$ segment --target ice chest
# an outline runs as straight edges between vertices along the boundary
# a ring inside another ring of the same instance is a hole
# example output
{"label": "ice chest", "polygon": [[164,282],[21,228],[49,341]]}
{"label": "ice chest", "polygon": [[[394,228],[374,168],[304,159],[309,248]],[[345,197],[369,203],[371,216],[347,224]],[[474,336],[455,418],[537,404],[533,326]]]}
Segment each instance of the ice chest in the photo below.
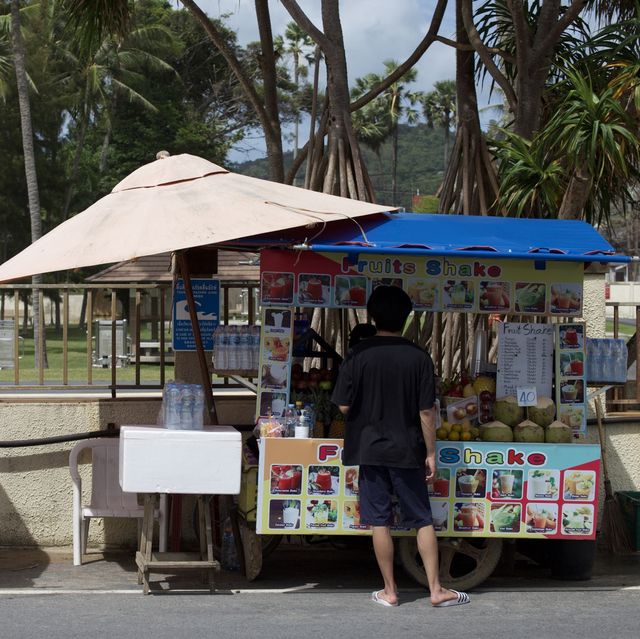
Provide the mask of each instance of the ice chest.
{"label": "ice chest", "polygon": [[240,489],[241,471],[241,433],[231,426],[209,426],[201,430],[171,430],[155,426],[122,426],[120,430],[119,467],[119,480],[123,491],[143,493],[218,494],[238,494]]}

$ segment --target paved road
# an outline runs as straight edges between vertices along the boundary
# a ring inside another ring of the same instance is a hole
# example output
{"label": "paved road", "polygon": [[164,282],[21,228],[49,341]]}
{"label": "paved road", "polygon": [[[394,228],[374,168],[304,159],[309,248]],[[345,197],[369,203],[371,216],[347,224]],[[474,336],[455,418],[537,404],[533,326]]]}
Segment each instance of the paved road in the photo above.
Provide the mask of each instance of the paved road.
{"label": "paved road", "polygon": [[640,603],[640,590],[613,592],[583,591],[534,593],[486,592],[475,594],[470,605],[438,610],[430,608],[423,598],[416,593],[409,593],[397,609],[376,607],[363,592],[334,592],[271,594],[236,594],[208,596],[167,594],[144,597],[138,593],[106,595],[46,595],[0,596],[1,636],[5,639],[65,639],[94,637],[171,639],[193,637],[284,639],[299,637],[306,639],[397,637],[455,637],[459,639],[491,639],[506,637],[549,639],[576,637],[583,639],[622,638],[637,636],[638,610]]}

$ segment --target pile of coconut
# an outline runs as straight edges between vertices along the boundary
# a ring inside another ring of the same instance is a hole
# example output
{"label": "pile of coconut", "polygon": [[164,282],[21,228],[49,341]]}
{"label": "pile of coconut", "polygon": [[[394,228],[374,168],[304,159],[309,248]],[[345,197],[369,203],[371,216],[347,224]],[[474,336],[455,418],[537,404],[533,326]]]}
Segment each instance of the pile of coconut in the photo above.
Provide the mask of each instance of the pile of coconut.
{"label": "pile of coconut", "polygon": [[481,437],[483,441],[487,441],[539,443],[572,443],[572,432],[570,427],[559,421],[555,420],[556,410],[555,404],[550,398],[542,397],[538,398],[537,405],[525,408],[518,405],[516,396],[506,396],[495,401],[493,408],[493,413],[495,420],[481,426]]}

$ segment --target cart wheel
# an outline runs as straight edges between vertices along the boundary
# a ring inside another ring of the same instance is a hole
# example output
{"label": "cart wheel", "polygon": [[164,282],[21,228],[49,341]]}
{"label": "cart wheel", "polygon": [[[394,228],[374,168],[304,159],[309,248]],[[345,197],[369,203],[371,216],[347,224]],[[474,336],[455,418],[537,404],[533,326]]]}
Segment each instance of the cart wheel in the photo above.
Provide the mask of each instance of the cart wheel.
{"label": "cart wheel", "polygon": [[[470,589],[481,584],[492,574],[500,559],[503,544],[502,539],[474,538],[441,538],[438,543],[440,571],[440,578],[443,586],[463,590]],[[418,552],[415,537],[401,537],[399,541],[399,555],[402,564],[407,573],[419,583],[423,585],[428,585],[422,561]]]}

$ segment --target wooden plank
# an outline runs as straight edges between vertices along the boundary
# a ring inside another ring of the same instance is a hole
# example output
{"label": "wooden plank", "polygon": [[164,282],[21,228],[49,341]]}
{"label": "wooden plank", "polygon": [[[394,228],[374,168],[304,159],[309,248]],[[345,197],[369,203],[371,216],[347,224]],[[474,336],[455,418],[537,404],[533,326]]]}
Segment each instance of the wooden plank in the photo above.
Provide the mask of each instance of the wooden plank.
{"label": "wooden plank", "polygon": [[[140,339],[141,304],[141,291],[137,287],[135,290],[135,325],[134,329],[135,341],[135,351],[137,355],[139,351]],[[136,358],[135,367],[135,381],[136,385],[140,385],[140,381],[141,377],[140,372],[140,363],[139,358]]]}
{"label": "wooden plank", "polygon": [[[39,331],[37,347],[38,351],[38,382],[41,386],[44,385],[44,363],[43,359],[44,353],[45,334],[44,311],[44,299],[43,290],[39,289],[38,288],[37,293],[39,300],[39,317],[40,331]],[[35,327],[35,320],[34,325]]]}
{"label": "wooden plank", "polygon": [[19,331],[20,325],[19,310],[19,293],[15,288],[13,292],[14,298],[14,320],[15,324],[14,341],[14,381],[16,385],[19,385],[20,372],[19,367]]}
{"label": "wooden plank", "polygon": [[86,318],[87,334],[87,381],[89,385],[92,385],[92,369],[93,371],[92,362],[92,333],[93,311],[93,293],[91,289],[87,289],[87,301],[85,314]]}
{"label": "wooden plank", "polygon": [[63,381],[63,385],[68,385],[68,332],[69,310],[69,291],[65,290],[63,293]]}

